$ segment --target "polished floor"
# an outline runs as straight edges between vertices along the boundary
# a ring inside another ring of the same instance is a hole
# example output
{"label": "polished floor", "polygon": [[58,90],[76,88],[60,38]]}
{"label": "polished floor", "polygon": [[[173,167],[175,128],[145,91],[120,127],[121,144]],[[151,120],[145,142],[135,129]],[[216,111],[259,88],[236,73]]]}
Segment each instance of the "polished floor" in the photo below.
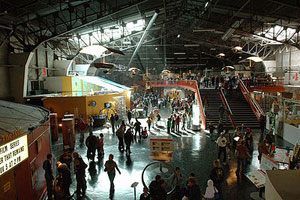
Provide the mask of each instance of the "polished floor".
{"label": "polished floor", "polygon": [[[114,154],[114,159],[117,163],[121,171],[121,175],[117,174],[115,180],[115,193],[113,199],[120,200],[134,200],[134,191],[130,184],[138,182],[136,190],[138,199],[143,190],[142,177],[142,172],[147,164],[154,162],[149,156],[150,152],[149,138],[159,138],[161,137],[173,139],[174,147],[173,160],[164,168],[167,172],[161,175],[166,179],[172,172],[171,168],[180,167],[183,175],[186,179],[191,172],[195,173],[202,192],[205,192],[206,185],[213,162],[217,157],[216,144],[205,131],[180,131],[180,133],[168,135],[165,129],[165,116],[169,115],[166,110],[159,125],[152,129],[148,138],[139,140],[139,138],[132,144],[130,157],[127,157],[126,154],[118,150],[118,138],[112,133],[110,128],[106,127],[94,131],[95,136],[99,136],[100,132],[104,134],[104,144],[105,154],[104,159],[96,160],[96,164],[95,168],[91,167],[87,169],[86,175],[87,185],[87,190],[85,199],[109,199],[109,180],[103,166],[109,154]],[[249,181],[242,179],[238,183],[234,172],[236,167],[235,159],[231,159],[224,167],[226,174],[226,180],[223,185],[223,189],[224,199],[228,200],[241,199],[250,199],[250,193],[257,191],[256,189]],[[146,170],[144,176],[145,183],[148,185],[155,175],[160,173],[159,166],[155,164]],[[52,149],[56,159],[63,153],[63,146],[61,137],[57,142],[53,144]],[[79,152],[87,164],[86,154],[86,145],[79,145],[79,134],[77,137],[75,151]],[[257,157],[257,145],[255,145],[255,149],[251,163],[249,166],[249,170],[257,169],[259,165]],[[74,175],[70,193],[73,194],[76,188],[76,181]],[[255,133],[255,144],[259,140],[260,134]],[[141,118],[142,126],[146,126],[146,120]],[[288,145],[277,140],[283,146]],[[88,133],[85,133],[85,138],[87,137]],[[77,197],[74,194],[74,199]]]}

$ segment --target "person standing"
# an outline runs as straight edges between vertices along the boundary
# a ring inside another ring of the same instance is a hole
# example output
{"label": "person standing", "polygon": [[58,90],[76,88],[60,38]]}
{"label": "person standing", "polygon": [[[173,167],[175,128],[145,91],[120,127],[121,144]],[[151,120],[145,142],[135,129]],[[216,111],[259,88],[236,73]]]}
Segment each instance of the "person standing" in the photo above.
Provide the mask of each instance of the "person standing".
{"label": "person standing", "polygon": [[114,184],[115,172],[116,168],[120,175],[121,173],[121,172],[118,167],[115,161],[113,160],[114,156],[115,155],[111,154],[109,156],[109,160],[106,161],[104,166],[105,166],[104,172],[105,171],[106,171],[108,175],[110,182],[110,197],[112,197],[114,193]]}
{"label": "person standing", "polygon": [[182,115],[182,130],[186,130],[185,126],[186,122],[186,115],[184,112]]}
{"label": "person standing", "polygon": [[66,164],[59,161],[56,163],[57,165],[58,176],[57,179],[60,179],[62,182],[61,186],[64,192],[64,197],[67,198],[71,196],[70,193],[69,189],[72,182],[71,174],[70,170]]}
{"label": "person standing", "polygon": [[218,138],[223,131],[224,131],[224,127],[222,121],[223,120],[220,120],[217,128],[218,132]]}
{"label": "person standing", "polygon": [[262,154],[268,155],[270,152],[268,147],[267,146],[267,142],[268,141],[264,140],[260,143],[259,143],[258,147],[258,151],[259,153],[258,158],[259,162],[261,162]]}
{"label": "person standing", "polygon": [[115,128],[118,129],[119,127],[119,117],[118,113],[115,113],[114,119],[115,121]]}
{"label": "person standing", "polygon": [[149,188],[145,187],[143,188],[143,192],[140,196],[140,200],[150,200],[150,195],[148,191],[148,189]]}
{"label": "person standing", "polygon": [[150,193],[150,197],[153,199],[159,199],[159,194],[160,186],[159,181],[161,180],[161,176],[160,175],[156,175],[155,178],[156,179],[152,181],[149,186]]}
{"label": "person standing", "polygon": [[187,193],[188,200],[201,200],[202,198],[201,191],[199,185],[198,186],[197,182],[195,178],[189,178],[188,181],[188,195]]}
{"label": "person standing", "polygon": [[261,134],[263,135],[265,128],[266,123],[266,119],[264,114],[263,113],[260,117],[260,122],[259,120],[260,124]]}
{"label": "person standing", "polygon": [[212,123],[213,122],[210,122],[208,128],[209,128],[210,136],[211,140],[213,140],[213,135],[215,127],[214,126]]}
{"label": "person standing", "polygon": [[77,152],[73,152],[74,162],[74,172],[76,175],[77,187],[76,194],[77,192],[77,197],[81,196],[79,195],[85,196],[86,190],[87,188],[85,176],[85,169],[87,168],[87,164],[85,163],[81,157]]}
{"label": "person standing", "polygon": [[218,159],[220,159],[221,155],[222,152],[223,154],[223,164],[226,164],[226,152],[227,140],[223,132],[220,137],[217,140],[218,155]]}
{"label": "person standing", "polygon": [[119,142],[118,149],[119,147],[119,151],[123,152],[124,150],[124,142],[123,140],[124,136],[125,128],[126,127],[122,126],[117,130],[116,134],[118,138]]}
{"label": "person standing", "polygon": [[244,141],[241,141],[241,144],[237,145],[236,149],[237,165],[236,175],[239,179],[240,175],[240,169],[242,164],[242,171],[241,169],[242,174],[244,174],[246,173],[247,159],[247,158],[251,158],[251,155],[249,153]]}
{"label": "person standing", "polygon": [[129,155],[131,153],[130,149],[131,143],[133,140],[133,136],[132,132],[130,128],[129,127],[124,135],[124,138],[126,146],[126,154]]}
{"label": "person standing", "polygon": [[176,129],[175,127],[177,133],[178,132],[179,132],[180,116],[178,115],[176,115]]}
{"label": "person standing", "polygon": [[214,168],[211,170],[210,174],[210,178],[213,182],[215,186],[219,192],[220,196],[221,195],[222,189],[222,184],[224,180],[224,172],[223,168],[222,168],[219,160],[215,160],[213,163]]}
{"label": "person standing", "polygon": [[91,116],[89,116],[88,120],[89,132],[92,132],[93,131],[94,121],[93,117]]}
{"label": "person standing", "polygon": [[139,133],[139,137],[141,137],[141,124],[136,117],[136,121],[134,125],[135,131],[135,139],[137,135],[137,133]]}
{"label": "person standing", "polygon": [[213,182],[210,178],[207,183],[207,185],[204,197],[205,199],[206,200],[215,200],[215,194],[219,192],[218,191],[215,187]]}
{"label": "person standing", "polygon": [[171,129],[172,125],[172,121],[170,116],[167,121],[167,133],[170,134]]}
{"label": "person standing", "polygon": [[101,132],[100,137],[99,139],[98,137],[97,146],[98,160],[101,158],[103,158],[104,154],[104,147],[103,149],[104,143],[104,136]]}
{"label": "person standing", "polygon": [[130,109],[128,109],[127,114],[129,124],[130,124],[132,116],[132,113]]}
{"label": "person standing", "polygon": [[147,121],[146,121],[148,125],[148,129],[150,133],[150,131],[152,121],[150,117],[149,116]]}
{"label": "person standing", "polygon": [[115,119],[113,114],[111,114],[110,121],[112,129],[112,133],[115,133]]}
{"label": "person standing", "polygon": [[53,167],[52,164],[52,154],[47,154],[47,158],[43,163],[43,168],[45,172],[45,176],[47,188],[47,192],[48,200],[50,200],[52,199],[53,191],[53,181],[54,179],[52,167]]}
{"label": "person standing", "polygon": [[93,135],[93,132],[90,132],[90,134],[86,140],[86,145],[88,149],[87,150],[87,158],[90,159],[94,162],[95,155],[97,147],[98,140],[96,136]]}

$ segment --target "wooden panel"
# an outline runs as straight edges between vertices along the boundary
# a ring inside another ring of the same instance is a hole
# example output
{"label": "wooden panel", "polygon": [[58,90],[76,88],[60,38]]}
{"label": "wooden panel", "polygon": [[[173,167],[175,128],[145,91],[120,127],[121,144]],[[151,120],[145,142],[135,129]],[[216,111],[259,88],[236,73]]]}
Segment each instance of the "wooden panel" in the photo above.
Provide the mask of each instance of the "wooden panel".
{"label": "wooden panel", "polygon": [[14,170],[11,171],[1,176],[0,181],[0,199],[17,199],[15,183]]}

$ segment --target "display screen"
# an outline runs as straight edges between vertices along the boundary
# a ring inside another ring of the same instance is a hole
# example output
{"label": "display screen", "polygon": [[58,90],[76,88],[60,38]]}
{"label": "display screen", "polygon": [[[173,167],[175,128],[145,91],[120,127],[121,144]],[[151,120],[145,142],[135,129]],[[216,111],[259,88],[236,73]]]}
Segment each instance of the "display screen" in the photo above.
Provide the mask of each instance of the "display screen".
{"label": "display screen", "polygon": [[104,103],[104,107],[107,108],[111,108],[111,103]]}

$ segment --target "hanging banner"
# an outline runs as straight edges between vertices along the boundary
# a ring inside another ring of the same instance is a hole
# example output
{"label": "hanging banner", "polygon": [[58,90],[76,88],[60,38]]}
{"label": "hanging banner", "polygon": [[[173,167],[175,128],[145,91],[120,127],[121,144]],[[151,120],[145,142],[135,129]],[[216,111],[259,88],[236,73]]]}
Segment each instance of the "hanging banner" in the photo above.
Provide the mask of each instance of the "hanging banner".
{"label": "hanging banner", "polygon": [[20,137],[1,146],[0,147],[0,176],[19,164],[23,161],[28,158],[28,148],[27,135],[23,135],[25,136]]}

